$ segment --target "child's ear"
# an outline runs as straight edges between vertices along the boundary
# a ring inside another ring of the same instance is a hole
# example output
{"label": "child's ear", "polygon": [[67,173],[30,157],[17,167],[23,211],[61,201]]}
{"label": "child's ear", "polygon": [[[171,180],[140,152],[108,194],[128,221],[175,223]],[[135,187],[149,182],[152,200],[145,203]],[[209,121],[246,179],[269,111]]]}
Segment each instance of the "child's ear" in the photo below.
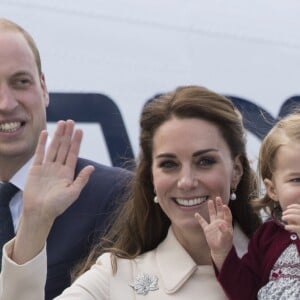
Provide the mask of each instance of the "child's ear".
{"label": "child's ear", "polygon": [[275,185],[274,185],[273,181],[267,178],[265,178],[264,181],[265,186],[266,190],[267,193],[270,198],[275,201],[278,201]]}

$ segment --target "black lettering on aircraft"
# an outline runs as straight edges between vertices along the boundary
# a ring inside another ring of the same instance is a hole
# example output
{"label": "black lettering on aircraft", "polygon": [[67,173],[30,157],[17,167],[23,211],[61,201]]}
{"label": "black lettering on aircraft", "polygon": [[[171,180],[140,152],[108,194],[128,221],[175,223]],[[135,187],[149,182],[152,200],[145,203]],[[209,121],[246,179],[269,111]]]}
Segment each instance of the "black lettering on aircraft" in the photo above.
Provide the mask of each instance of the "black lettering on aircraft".
{"label": "black lettering on aircraft", "polygon": [[[123,119],[119,109],[115,102],[107,96],[102,94],[82,93],[50,93],[50,104],[47,110],[47,117],[49,122],[55,122],[61,119],[72,119],[77,122],[93,123],[97,123],[101,126],[111,161],[113,166],[128,167],[132,167],[132,164],[127,164],[127,162],[133,162],[134,155]],[[233,101],[237,108],[241,111],[245,128],[250,132],[260,139],[264,137],[278,119],[296,110],[300,111],[300,96],[294,96],[286,100],[281,107],[279,113],[278,117],[274,117],[265,109],[257,104],[253,101],[234,96],[226,95]]]}

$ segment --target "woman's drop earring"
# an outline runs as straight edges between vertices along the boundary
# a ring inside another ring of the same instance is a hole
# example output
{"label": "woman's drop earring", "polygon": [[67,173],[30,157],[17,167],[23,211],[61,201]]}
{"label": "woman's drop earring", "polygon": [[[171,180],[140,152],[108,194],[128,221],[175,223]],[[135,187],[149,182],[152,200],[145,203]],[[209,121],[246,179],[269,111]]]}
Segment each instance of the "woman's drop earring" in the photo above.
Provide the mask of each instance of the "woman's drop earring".
{"label": "woman's drop earring", "polygon": [[154,203],[159,203],[158,198],[156,195],[154,198]]}
{"label": "woman's drop earring", "polygon": [[230,196],[230,200],[234,201],[238,198],[237,197],[234,189],[232,189]]}

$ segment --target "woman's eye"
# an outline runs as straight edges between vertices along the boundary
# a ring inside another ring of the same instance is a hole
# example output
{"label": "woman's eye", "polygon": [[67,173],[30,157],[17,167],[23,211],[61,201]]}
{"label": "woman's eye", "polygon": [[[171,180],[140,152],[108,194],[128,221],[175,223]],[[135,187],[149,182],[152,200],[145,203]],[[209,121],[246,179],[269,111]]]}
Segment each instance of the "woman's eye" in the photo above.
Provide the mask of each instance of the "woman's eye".
{"label": "woman's eye", "polygon": [[161,168],[170,169],[175,167],[178,165],[173,161],[164,161],[160,163],[159,166]]}
{"label": "woman's eye", "polygon": [[200,158],[197,162],[198,165],[201,166],[210,166],[214,164],[215,164],[216,160],[212,158]]}

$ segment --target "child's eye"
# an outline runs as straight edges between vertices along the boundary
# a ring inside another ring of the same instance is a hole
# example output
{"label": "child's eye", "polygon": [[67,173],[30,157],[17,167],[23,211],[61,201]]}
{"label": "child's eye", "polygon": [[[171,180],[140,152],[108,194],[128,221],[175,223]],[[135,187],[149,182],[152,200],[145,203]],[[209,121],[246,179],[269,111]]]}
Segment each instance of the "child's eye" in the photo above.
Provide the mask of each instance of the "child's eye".
{"label": "child's eye", "polygon": [[300,177],[296,178],[293,178],[289,181],[294,182],[300,182]]}

